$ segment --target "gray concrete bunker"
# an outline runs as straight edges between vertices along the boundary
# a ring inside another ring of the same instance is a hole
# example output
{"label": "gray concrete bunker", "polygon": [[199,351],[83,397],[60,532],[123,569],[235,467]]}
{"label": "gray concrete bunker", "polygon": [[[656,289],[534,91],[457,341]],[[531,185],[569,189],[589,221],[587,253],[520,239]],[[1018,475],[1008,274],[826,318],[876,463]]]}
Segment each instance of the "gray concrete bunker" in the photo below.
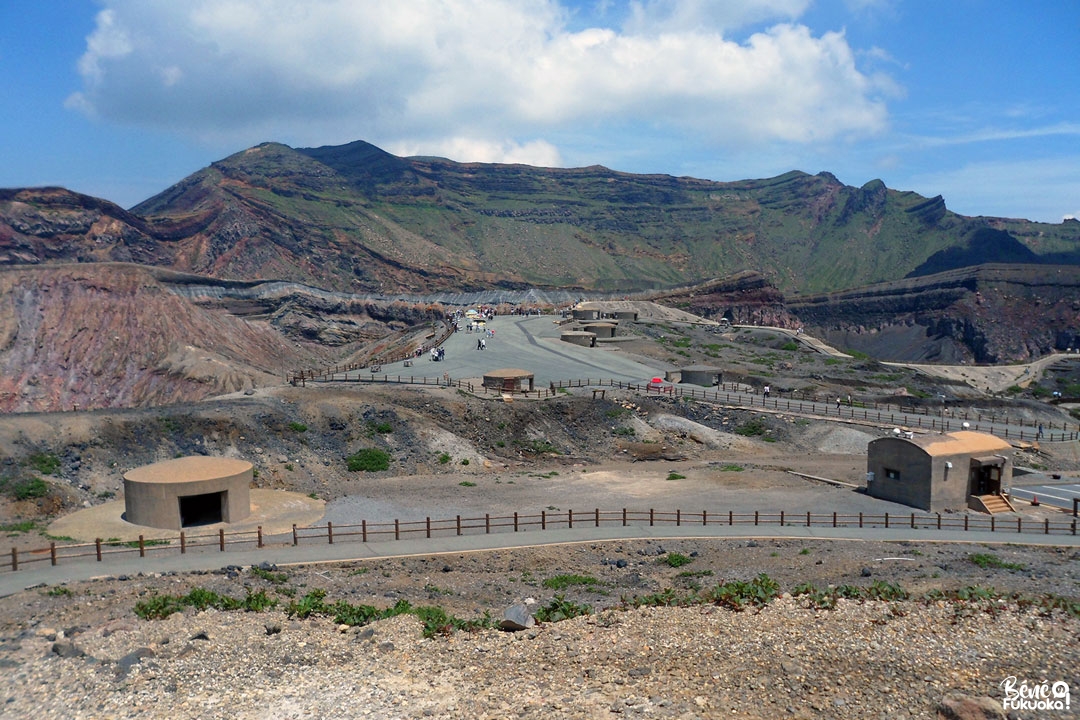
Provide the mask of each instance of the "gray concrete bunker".
{"label": "gray concrete bunker", "polygon": [[124,475],[125,495],[125,520],[136,525],[175,530],[212,524],[238,522],[251,514],[250,487],[253,476],[253,465],[249,462],[237,459],[200,456],[190,456],[155,463],[130,470]]}

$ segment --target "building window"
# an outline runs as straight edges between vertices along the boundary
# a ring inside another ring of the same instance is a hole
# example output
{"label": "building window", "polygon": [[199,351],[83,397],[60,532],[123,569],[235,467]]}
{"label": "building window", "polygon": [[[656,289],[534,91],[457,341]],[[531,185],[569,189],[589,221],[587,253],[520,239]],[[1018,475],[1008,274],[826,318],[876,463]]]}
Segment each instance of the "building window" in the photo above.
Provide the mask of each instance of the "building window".
{"label": "building window", "polygon": [[895,469],[885,468],[885,475],[887,479],[894,480],[900,480],[900,471]]}

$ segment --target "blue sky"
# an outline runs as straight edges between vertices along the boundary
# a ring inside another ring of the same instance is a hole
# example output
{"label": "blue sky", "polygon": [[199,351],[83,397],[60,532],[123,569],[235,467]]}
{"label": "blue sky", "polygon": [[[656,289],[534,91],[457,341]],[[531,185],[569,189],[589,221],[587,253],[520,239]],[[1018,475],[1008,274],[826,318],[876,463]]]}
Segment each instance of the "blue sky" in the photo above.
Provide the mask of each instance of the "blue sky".
{"label": "blue sky", "polygon": [[617,170],[692,176],[723,181],[773,176],[789,170],[828,171],[856,187],[878,177],[892,188],[945,197],[948,207],[961,214],[1018,217],[1050,222],[1080,216],[1080,6],[1076,0],[641,0],[634,2],[579,0],[385,0],[13,0],[0,4],[0,187],[60,185],[130,207],[219,158],[270,139],[302,148],[364,139],[398,155],[439,155],[462,161],[513,162],[568,167],[601,164]]}

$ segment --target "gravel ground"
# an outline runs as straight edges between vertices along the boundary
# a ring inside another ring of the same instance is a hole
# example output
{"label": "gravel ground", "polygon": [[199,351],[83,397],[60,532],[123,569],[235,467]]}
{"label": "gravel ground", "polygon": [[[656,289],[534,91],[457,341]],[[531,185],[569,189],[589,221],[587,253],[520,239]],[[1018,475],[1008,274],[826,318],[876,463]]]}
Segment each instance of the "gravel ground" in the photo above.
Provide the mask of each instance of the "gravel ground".
{"label": "gravel ground", "polygon": [[[736,611],[715,605],[633,608],[623,599],[769,575],[786,592],[801,584],[870,586],[875,581],[894,583],[919,598],[931,590],[983,586],[1007,593],[1080,595],[1080,553],[1066,549],[836,541],[681,541],[601,543],[279,569],[284,575],[260,577],[248,570],[106,579],[32,590],[0,600],[0,666],[7,669],[0,691],[4,718],[547,718],[551,717],[932,718],[955,692],[1001,709],[1001,681],[1010,675],[1030,683],[1061,680],[1080,688],[1080,618],[1037,605],[1022,610],[1015,602],[838,601],[834,610],[812,607],[806,597],[785,594],[763,608]],[[504,608],[530,598],[543,608],[559,594],[572,603],[591,605],[592,614],[516,632],[485,630],[425,638],[415,616],[400,616],[359,627],[339,626],[328,616],[300,619],[283,612],[285,604],[317,589],[326,591],[326,601],[389,607],[399,601],[438,606],[460,618],[501,617]],[[135,616],[135,602],[159,594],[183,595],[195,587],[242,598],[247,590],[264,590],[281,604],[265,613],[188,609],[158,621]],[[570,573],[596,580],[554,591],[552,579]],[[972,553],[986,554],[1008,567],[981,567],[971,561]],[[1076,717],[1076,700],[1071,711],[1037,717]],[[681,567],[670,566],[677,553],[690,561]]]}

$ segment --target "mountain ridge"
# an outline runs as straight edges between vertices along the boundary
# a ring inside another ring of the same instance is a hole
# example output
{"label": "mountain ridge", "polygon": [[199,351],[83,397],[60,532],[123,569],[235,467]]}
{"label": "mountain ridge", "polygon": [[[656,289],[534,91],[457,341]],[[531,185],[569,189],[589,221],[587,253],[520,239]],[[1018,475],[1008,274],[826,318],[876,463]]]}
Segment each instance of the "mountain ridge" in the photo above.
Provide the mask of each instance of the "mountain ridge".
{"label": "mountain ridge", "polygon": [[[787,294],[838,291],[924,272],[1011,258],[997,255],[1009,243],[971,245],[972,239],[991,230],[1028,250],[1025,261],[1080,262],[1080,223],[1047,224],[1004,218],[968,218],[948,211],[943,199],[894,190],[875,179],[858,188],[841,184],[833,174],[793,171],[771,178],[722,182],[658,174],[638,175],[596,166],[570,169],[456,162],[442,158],[394,156],[366,142],[297,149],[266,142],[219,160],[128,210],[72,193],[79,202],[31,189],[7,190],[0,197],[0,263],[103,259],[138,262],[223,278],[292,280],[342,292],[426,292],[455,289],[566,287],[599,292],[635,292],[698,282],[747,270],[760,271]],[[74,204],[86,214],[98,214],[92,223],[69,223]],[[28,203],[36,210],[35,222],[26,222]]]}

